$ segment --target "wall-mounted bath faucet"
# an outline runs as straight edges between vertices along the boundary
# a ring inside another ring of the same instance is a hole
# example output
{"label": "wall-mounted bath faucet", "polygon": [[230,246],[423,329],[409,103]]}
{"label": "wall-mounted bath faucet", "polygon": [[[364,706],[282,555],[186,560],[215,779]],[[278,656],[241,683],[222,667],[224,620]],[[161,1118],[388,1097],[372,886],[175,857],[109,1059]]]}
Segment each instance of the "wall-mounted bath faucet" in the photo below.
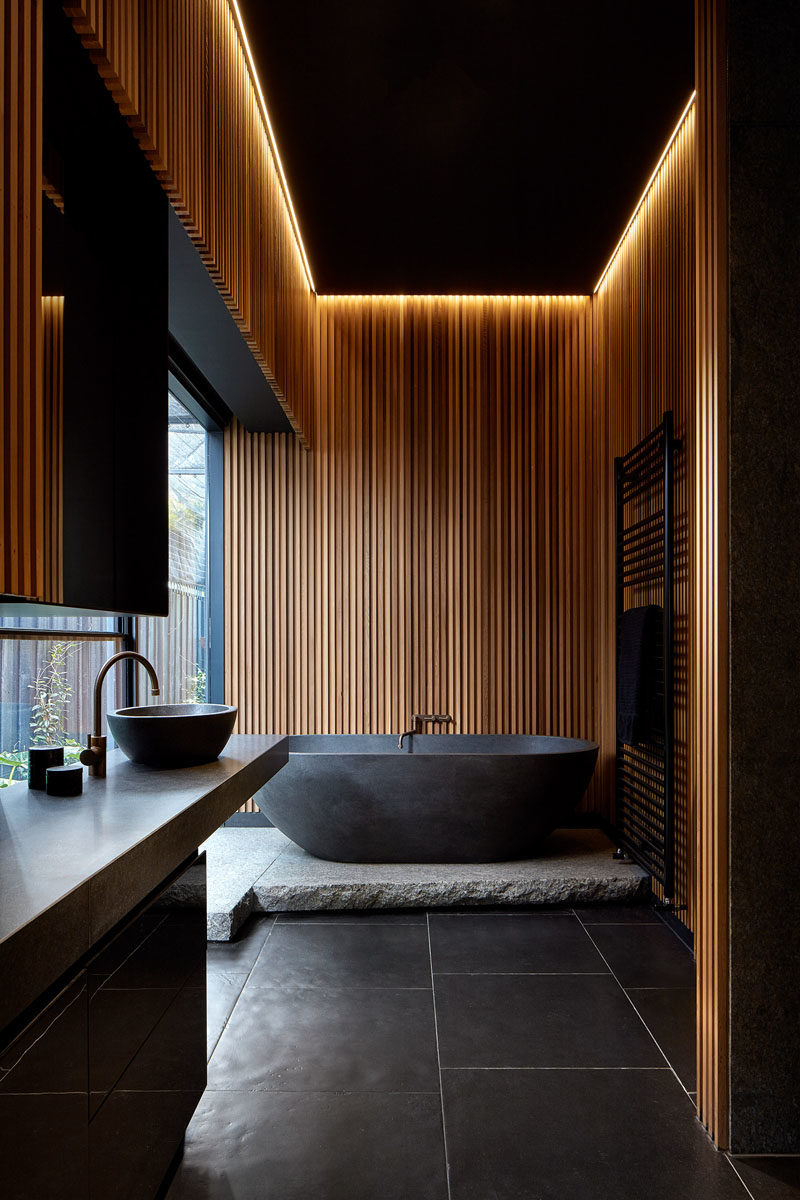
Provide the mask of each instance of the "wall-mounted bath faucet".
{"label": "wall-mounted bath faucet", "polygon": [[398,740],[398,749],[402,749],[404,739],[418,733],[422,732],[423,728],[426,724],[443,725],[454,723],[453,717],[448,714],[412,714],[412,727],[401,734]]}
{"label": "wall-mounted bath faucet", "polygon": [[101,694],[102,684],[109,669],[118,661],[129,658],[142,664],[150,676],[153,697],[160,695],[159,682],[154,668],[144,656],[134,651],[122,651],[110,657],[100,669],[95,679],[93,696],[94,732],[89,735],[87,748],[80,755],[81,763],[89,767],[90,776],[101,778],[106,777],[106,736],[101,734]]}

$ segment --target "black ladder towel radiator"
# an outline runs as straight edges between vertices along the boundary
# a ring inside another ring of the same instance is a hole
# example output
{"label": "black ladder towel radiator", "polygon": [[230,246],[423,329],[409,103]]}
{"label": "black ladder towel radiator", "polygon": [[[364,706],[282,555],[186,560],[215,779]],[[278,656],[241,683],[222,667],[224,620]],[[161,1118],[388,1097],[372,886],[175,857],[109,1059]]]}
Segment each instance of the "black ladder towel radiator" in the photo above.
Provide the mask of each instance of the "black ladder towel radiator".
{"label": "black ladder towel radiator", "polygon": [[672,411],[667,411],[660,425],[624,456],[615,458],[616,638],[616,661],[619,668],[621,618],[626,609],[642,604],[658,604],[663,612],[663,627],[656,641],[653,704],[646,730],[633,746],[620,740],[617,721],[616,766],[616,825],[620,850],[641,865],[662,888],[666,905],[673,901],[675,880],[674,841],[674,638],[673,628],[674,514],[674,458],[682,443],[674,437]]}

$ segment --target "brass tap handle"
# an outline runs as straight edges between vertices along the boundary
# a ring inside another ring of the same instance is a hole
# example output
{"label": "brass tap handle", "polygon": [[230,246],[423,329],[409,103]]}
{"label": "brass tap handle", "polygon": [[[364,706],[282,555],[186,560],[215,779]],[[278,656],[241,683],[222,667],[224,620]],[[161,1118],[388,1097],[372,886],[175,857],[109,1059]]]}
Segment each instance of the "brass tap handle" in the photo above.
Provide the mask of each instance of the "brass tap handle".
{"label": "brass tap handle", "polygon": [[107,740],[104,735],[89,735],[87,748],[82,751],[79,757],[82,764],[89,767],[89,774],[94,777],[104,778],[106,774],[106,744]]}

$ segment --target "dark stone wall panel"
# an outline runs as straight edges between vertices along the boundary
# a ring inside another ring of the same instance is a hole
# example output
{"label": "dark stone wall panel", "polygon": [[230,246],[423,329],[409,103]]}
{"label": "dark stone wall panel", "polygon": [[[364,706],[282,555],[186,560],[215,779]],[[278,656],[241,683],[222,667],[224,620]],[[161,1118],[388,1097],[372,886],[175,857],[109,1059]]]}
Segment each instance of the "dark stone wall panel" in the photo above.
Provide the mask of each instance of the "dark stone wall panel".
{"label": "dark stone wall panel", "polygon": [[796,1052],[800,1020],[800,907],[795,880],[800,856],[798,694],[800,671],[800,408],[797,397],[800,374],[800,90],[796,70],[800,37],[800,9],[784,4],[765,7],[750,0],[731,0],[729,7],[729,177],[730,393],[729,398],[730,620],[730,1145],[735,1153],[800,1153],[800,1061]]}

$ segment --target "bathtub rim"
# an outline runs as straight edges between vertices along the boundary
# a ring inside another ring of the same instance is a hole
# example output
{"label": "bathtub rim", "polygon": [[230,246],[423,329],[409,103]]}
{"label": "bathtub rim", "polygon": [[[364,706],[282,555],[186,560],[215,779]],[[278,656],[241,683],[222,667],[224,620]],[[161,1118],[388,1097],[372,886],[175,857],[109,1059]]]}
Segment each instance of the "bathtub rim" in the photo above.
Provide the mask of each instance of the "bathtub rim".
{"label": "bathtub rim", "polygon": [[[419,757],[437,757],[437,748],[441,747],[443,758],[458,755],[466,757],[553,757],[570,754],[599,753],[600,745],[593,740],[546,734],[433,734],[423,733],[408,735],[402,750],[397,747],[398,734],[286,734],[289,754],[297,754],[339,756],[348,754],[354,757],[381,756],[386,754],[414,756],[414,738],[423,744]],[[484,740],[489,744],[482,746],[467,746],[462,743],[479,739]],[[296,745],[301,741],[308,742],[318,740],[335,745]],[[495,739],[502,739],[505,749],[490,745]],[[384,745],[374,744],[379,739],[384,740]]]}

